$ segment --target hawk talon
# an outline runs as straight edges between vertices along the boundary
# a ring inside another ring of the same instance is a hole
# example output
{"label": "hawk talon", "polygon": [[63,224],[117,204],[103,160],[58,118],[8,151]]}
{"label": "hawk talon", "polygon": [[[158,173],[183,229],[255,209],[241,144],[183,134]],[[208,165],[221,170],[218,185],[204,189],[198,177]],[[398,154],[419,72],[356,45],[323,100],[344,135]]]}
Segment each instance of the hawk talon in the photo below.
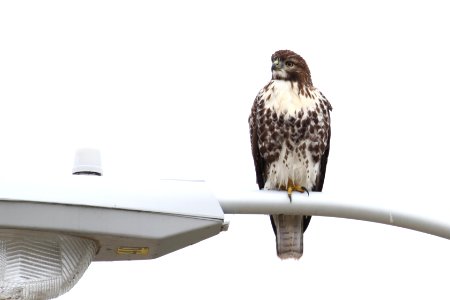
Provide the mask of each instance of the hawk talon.
{"label": "hawk talon", "polygon": [[302,193],[306,192],[309,198],[309,191],[305,187],[297,185],[289,185],[287,191],[290,202],[292,203],[292,193],[293,191],[297,191]]}
{"label": "hawk talon", "polygon": [[289,186],[287,190],[289,201],[290,199],[290,203],[292,203],[292,194],[293,190],[292,186]]}
{"label": "hawk talon", "polygon": [[309,193],[308,189],[307,189],[304,187],[301,188],[305,191],[303,192],[306,192],[309,198],[310,193],[309,195]]}

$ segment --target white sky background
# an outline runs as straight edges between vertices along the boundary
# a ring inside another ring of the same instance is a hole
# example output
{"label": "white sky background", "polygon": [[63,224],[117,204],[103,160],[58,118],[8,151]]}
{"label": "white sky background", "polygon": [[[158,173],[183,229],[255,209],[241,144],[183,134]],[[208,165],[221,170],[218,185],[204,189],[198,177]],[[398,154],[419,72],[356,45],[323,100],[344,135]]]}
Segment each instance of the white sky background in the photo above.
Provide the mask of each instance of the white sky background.
{"label": "white sky background", "polygon": [[[448,4],[444,1],[282,1],[262,2],[227,1],[221,3],[210,1],[0,1],[0,174],[54,176],[70,174],[75,149],[84,146],[98,147],[102,152],[104,175],[129,181],[163,177],[205,178],[225,189],[237,186],[255,188],[247,121],[254,97],[270,78],[270,56],[276,50],[289,49],[301,54],[308,61],[314,83],[333,104],[331,150],[324,191],[340,197],[359,195],[362,202],[383,197],[385,203],[402,207],[425,207],[432,213],[448,215],[449,121],[449,78],[450,60]],[[301,261],[281,261],[276,257],[274,236],[267,216],[235,216],[227,216],[231,222],[229,231],[210,239],[155,260],[137,262],[93,263],[77,285],[60,299],[173,299],[177,297],[200,299],[265,299],[287,297],[306,299],[364,299],[449,298],[450,241],[409,230],[357,221],[314,217],[305,237],[305,252]]]}

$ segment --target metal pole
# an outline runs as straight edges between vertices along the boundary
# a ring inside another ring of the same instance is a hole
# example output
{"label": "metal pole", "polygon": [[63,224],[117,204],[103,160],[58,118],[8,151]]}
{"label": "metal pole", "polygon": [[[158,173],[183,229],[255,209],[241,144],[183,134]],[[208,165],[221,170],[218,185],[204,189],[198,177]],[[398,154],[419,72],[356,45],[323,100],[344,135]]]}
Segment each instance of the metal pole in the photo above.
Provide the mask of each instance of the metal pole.
{"label": "metal pole", "polygon": [[437,218],[432,218],[423,212],[414,212],[401,210],[388,207],[383,207],[382,203],[371,204],[364,201],[362,196],[360,201],[336,201],[336,197],[325,193],[314,192],[310,192],[310,197],[305,194],[294,193],[292,199],[292,204],[287,197],[286,192],[272,191],[256,191],[244,191],[225,193],[218,193],[215,195],[219,202],[225,214],[296,214],[322,216],[344,218],[368,221],[406,228],[438,236],[443,238],[450,239],[450,217],[444,220]]}

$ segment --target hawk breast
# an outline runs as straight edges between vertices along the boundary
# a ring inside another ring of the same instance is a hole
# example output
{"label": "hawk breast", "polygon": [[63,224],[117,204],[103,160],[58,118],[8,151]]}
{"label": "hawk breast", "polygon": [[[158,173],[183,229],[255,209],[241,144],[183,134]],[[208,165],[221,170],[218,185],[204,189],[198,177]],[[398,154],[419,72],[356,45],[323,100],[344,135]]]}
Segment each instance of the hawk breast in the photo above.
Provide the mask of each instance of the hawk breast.
{"label": "hawk breast", "polygon": [[283,80],[272,80],[259,94],[256,114],[259,140],[258,144],[262,158],[266,161],[265,176],[266,180],[264,188],[269,189],[285,189],[290,179],[294,184],[303,186],[312,190],[320,169],[320,158],[327,145],[327,139],[328,113],[326,100],[320,92],[314,88],[300,90],[297,83]]}

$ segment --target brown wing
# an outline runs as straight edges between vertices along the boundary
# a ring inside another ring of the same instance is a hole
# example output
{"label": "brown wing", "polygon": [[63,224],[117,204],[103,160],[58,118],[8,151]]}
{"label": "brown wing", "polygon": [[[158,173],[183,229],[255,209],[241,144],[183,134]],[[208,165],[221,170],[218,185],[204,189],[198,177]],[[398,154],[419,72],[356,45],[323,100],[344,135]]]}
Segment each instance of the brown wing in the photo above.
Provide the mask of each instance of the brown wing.
{"label": "brown wing", "polygon": [[327,146],[321,159],[319,173],[316,180],[316,183],[312,189],[312,191],[322,191],[323,186],[325,178],[326,168],[328,160],[329,151],[330,147],[330,130],[327,143]]}
{"label": "brown wing", "polygon": [[[320,161],[320,167],[318,176],[317,176],[315,185],[312,187],[312,191],[317,191],[321,192],[322,190],[325,178],[326,170],[328,159],[330,147],[331,130],[330,125],[330,112],[332,108],[328,101],[323,94],[321,94],[325,103],[328,105],[324,108],[325,112],[324,112],[328,117],[325,123],[326,128],[323,128],[328,131],[327,143],[323,154]],[[305,216],[303,220],[304,224],[303,225],[304,231],[307,229],[311,220],[311,216]]]}
{"label": "brown wing", "polygon": [[259,189],[263,189],[265,184],[266,179],[264,175],[265,171],[266,164],[262,156],[261,156],[258,143],[259,139],[258,133],[257,114],[256,116],[257,110],[257,104],[259,101],[259,94],[255,99],[252,107],[251,112],[249,119],[250,133],[252,154],[254,162],[256,176],[256,180],[259,187]]}
{"label": "brown wing", "polygon": [[327,105],[328,106],[324,109],[327,111],[323,112],[327,115],[327,119],[324,125],[328,128],[323,128],[328,132],[327,143],[324,152],[321,158],[320,164],[320,168],[318,176],[317,175],[316,183],[312,189],[312,191],[322,191],[323,186],[325,178],[326,170],[328,159],[330,147],[331,130],[330,125],[330,112],[332,108],[325,96],[321,93],[321,97],[322,96],[324,101]]}

